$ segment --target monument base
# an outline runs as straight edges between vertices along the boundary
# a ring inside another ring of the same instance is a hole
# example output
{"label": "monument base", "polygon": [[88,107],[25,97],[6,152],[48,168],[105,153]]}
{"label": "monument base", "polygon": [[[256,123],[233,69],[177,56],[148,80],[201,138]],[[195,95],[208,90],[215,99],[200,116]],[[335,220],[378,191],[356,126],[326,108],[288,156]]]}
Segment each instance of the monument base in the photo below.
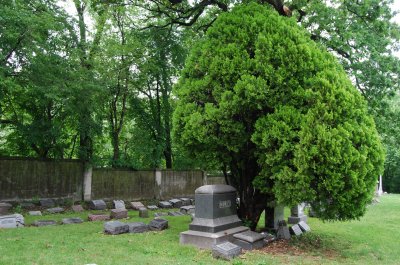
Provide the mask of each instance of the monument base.
{"label": "monument base", "polygon": [[244,232],[249,230],[249,227],[240,226],[233,228],[216,233],[212,233],[196,231],[191,230],[180,233],[180,244],[186,244],[193,245],[199,248],[206,249],[212,249],[213,245],[219,244],[223,242],[233,240],[233,235],[239,233]]}
{"label": "monument base", "polygon": [[297,224],[302,221],[307,222],[307,216],[305,215],[303,215],[298,217],[290,216],[288,219],[288,223],[291,224]]}

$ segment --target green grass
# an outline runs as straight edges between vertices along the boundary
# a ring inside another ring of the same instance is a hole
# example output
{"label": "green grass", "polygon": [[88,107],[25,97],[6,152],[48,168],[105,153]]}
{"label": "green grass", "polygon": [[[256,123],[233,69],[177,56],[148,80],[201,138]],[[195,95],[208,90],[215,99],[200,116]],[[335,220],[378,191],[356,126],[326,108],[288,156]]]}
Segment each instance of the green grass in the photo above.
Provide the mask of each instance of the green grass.
{"label": "green grass", "polygon": [[[176,264],[252,264],[256,265],[271,264],[400,264],[400,195],[386,195],[381,198],[381,203],[369,206],[367,213],[360,221],[324,223],[314,218],[309,218],[309,224],[312,229],[311,233],[291,241],[292,248],[301,248],[300,254],[294,254],[290,251],[282,254],[273,254],[263,251],[248,252],[231,262],[212,259],[210,251],[200,250],[193,247],[179,245],[179,233],[188,229],[190,221],[190,216],[174,217],[166,217],[169,221],[170,229],[160,232],[151,232],[140,234],[127,234],[112,236],[102,234],[103,222],[87,222],[75,225],[62,225],[47,227],[29,227],[17,229],[0,229],[0,265],[29,264],[70,264],[124,265],[129,264]],[[88,212],[80,214],[70,213],[59,215],[48,215],[40,217],[27,216],[25,220],[28,225],[37,219],[46,219],[61,220],[62,218],[79,216],[83,219],[87,219]],[[144,220],[138,217],[138,212],[129,211],[129,221],[142,221],[149,222],[151,218]]]}

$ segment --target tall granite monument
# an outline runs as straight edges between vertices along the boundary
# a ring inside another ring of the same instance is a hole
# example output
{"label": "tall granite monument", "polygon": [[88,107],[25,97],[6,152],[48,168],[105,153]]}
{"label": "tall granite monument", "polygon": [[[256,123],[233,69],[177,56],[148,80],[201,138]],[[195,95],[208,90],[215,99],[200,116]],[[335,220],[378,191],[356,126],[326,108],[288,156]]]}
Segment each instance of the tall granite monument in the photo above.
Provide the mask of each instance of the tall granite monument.
{"label": "tall granite monument", "polygon": [[219,244],[225,241],[232,240],[234,234],[246,231],[249,229],[243,226],[241,220],[237,217],[236,196],[236,190],[232,186],[226,185],[204,185],[195,190],[195,216],[192,222],[189,226],[189,230],[181,233],[180,236],[180,243],[194,245],[200,248],[211,249],[213,245]]}

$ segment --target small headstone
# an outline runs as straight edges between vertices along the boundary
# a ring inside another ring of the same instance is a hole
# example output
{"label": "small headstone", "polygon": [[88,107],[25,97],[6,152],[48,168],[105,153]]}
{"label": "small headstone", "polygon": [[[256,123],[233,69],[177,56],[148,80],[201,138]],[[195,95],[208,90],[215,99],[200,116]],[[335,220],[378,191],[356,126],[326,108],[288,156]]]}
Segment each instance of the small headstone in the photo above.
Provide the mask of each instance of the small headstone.
{"label": "small headstone", "polygon": [[89,214],[88,219],[90,221],[105,221],[110,220],[110,216],[109,215],[101,214]]}
{"label": "small headstone", "polygon": [[141,222],[135,222],[133,223],[128,223],[129,229],[129,233],[141,233],[149,231],[150,229],[148,225]]}
{"label": "small headstone", "polygon": [[303,232],[302,231],[298,224],[291,226],[290,230],[292,234],[298,236],[302,235]]}
{"label": "small headstone", "polygon": [[84,210],[82,206],[80,205],[73,205],[72,208],[73,211],[76,212],[83,212]]}
{"label": "small headstone", "polygon": [[95,210],[105,210],[107,208],[106,203],[102,200],[93,200],[89,202],[89,205],[90,209]]}
{"label": "small headstone", "polygon": [[145,207],[142,202],[132,202],[130,203],[132,208],[132,209],[136,210],[140,210],[138,209],[141,208]]}
{"label": "small headstone", "polygon": [[154,205],[150,205],[146,207],[150,210],[156,210],[160,209],[156,206]]}
{"label": "small headstone", "polygon": [[287,240],[291,238],[290,232],[288,227],[287,226],[286,221],[283,220],[278,222],[277,239],[283,239]]}
{"label": "small headstone", "polygon": [[139,208],[139,217],[144,218],[148,218],[149,216],[149,214],[147,208],[143,207],[141,208]]}
{"label": "small headstone", "polygon": [[111,215],[110,215],[112,219],[121,219],[126,218],[128,217],[128,213],[126,209],[112,209],[111,211]]}
{"label": "small headstone", "polygon": [[224,243],[216,245],[212,247],[212,254],[214,258],[220,258],[228,261],[238,256],[242,253],[242,249],[241,247],[229,242],[224,242]]}
{"label": "small headstone", "polygon": [[157,212],[155,213],[154,214],[155,217],[167,216],[169,214],[165,212]]}
{"label": "small headstone", "polygon": [[164,230],[168,228],[168,221],[164,219],[158,218],[160,219],[153,219],[149,224],[150,229],[153,230],[159,231]]}
{"label": "small headstone", "polygon": [[57,207],[53,208],[47,209],[48,212],[52,214],[61,213],[65,211],[65,209],[61,207]]}
{"label": "small headstone", "polygon": [[14,228],[23,227],[25,223],[24,222],[24,218],[22,215],[18,214],[14,214],[12,215],[8,215],[0,216],[0,228]]}
{"label": "small headstone", "polygon": [[162,208],[172,208],[172,204],[170,202],[164,201],[160,201],[159,203],[159,207]]}
{"label": "small headstone", "polygon": [[53,199],[47,198],[43,198],[38,201],[40,201],[40,205],[45,208],[50,208],[55,206],[55,203]]}
{"label": "small headstone", "polygon": [[109,221],[104,224],[104,232],[107,234],[115,235],[120,234],[127,233],[129,232],[129,228],[128,224],[117,221]]}
{"label": "small headstone", "polygon": [[41,211],[29,211],[29,215],[34,216],[42,216],[42,215]]}
{"label": "small headstone", "polygon": [[264,240],[264,235],[261,234],[256,232],[250,231],[246,231],[241,233],[235,234],[233,236],[234,238],[233,243],[239,246],[244,249],[249,250],[258,249],[263,247],[267,244]]}
{"label": "small headstone", "polygon": [[82,219],[78,217],[73,217],[75,218],[66,218],[62,219],[62,224],[76,224],[83,223],[83,220]]}
{"label": "small headstone", "polygon": [[123,200],[115,200],[113,201],[114,209],[121,209],[125,210],[126,209],[125,204]]}
{"label": "small headstone", "polygon": [[180,212],[184,214],[190,214],[195,212],[195,206],[191,205],[187,205],[189,206],[184,206],[180,207]]}
{"label": "small headstone", "polygon": [[180,198],[181,202],[182,202],[182,206],[187,206],[191,205],[191,202],[189,198]]}
{"label": "small headstone", "polygon": [[178,199],[172,199],[168,201],[172,204],[173,208],[180,208],[182,205],[182,201]]}
{"label": "small headstone", "polygon": [[311,230],[309,226],[306,222],[302,221],[298,223],[298,225],[303,232],[310,232]]}
{"label": "small headstone", "polygon": [[0,203],[0,215],[4,215],[8,214],[10,208],[11,210],[12,206],[12,205],[8,203]]}
{"label": "small headstone", "polygon": [[185,215],[180,212],[168,212],[168,215],[173,216],[180,216]]}
{"label": "small headstone", "polygon": [[304,213],[304,209],[306,205],[305,203],[301,203],[303,204],[299,204],[291,208],[291,215],[288,219],[288,223],[291,224],[297,224],[302,221],[306,222],[307,221],[307,217]]}
{"label": "small headstone", "polygon": [[48,226],[57,225],[57,222],[53,220],[36,220],[38,221],[34,221],[33,226],[41,227],[44,226]]}

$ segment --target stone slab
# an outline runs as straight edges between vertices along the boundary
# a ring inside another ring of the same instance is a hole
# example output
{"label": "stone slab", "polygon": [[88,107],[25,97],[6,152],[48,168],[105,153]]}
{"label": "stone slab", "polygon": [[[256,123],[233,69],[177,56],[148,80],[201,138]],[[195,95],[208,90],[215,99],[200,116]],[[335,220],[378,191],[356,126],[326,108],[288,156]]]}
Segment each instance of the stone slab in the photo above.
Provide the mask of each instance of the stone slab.
{"label": "stone slab", "polygon": [[29,213],[28,211],[29,215],[34,216],[42,216],[42,212],[40,211],[29,211]]}
{"label": "stone slab", "polygon": [[187,206],[191,205],[191,202],[189,198],[180,198],[181,202],[182,202],[182,206]]}
{"label": "stone slab", "polygon": [[166,201],[160,201],[159,203],[159,207],[162,208],[172,208],[172,204],[170,202]]}
{"label": "stone slab", "polygon": [[212,219],[206,218],[198,218],[197,213],[197,207],[194,220],[190,223],[189,227],[189,231],[190,230],[205,232],[214,233],[241,226],[243,225],[241,220],[240,220],[236,214],[224,217],[216,218]]}
{"label": "stone slab", "polygon": [[83,212],[84,210],[82,206],[83,205],[73,205],[72,207],[72,211],[75,212]]}
{"label": "stone slab", "polygon": [[60,207],[56,207],[54,208],[50,208],[46,210],[48,212],[52,214],[62,213],[66,210],[64,208]]}
{"label": "stone slab", "polygon": [[262,239],[254,242],[250,242],[236,238],[234,238],[232,242],[233,243],[239,246],[243,249],[247,250],[251,250],[263,248],[266,244],[266,242]]}
{"label": "stone slab", "polygon": [[144,218],[148,218],[149,216],[148,209],[144,207],[140,208],[139,209],[139,217]]}
{"label": "stone slab", "polygon": [[128,223],[129,229],[129,233],[141,233],[149,231],[150,229],[149,225],[146,224],[142,222],[135,222],[131,223]]}
{"label": "stone slab", "polygon": [[152,230],[159,231],[164,230],[168,228],[168,221],[164,219],[160,218],[155,218],[157,219],[153,219],[149,224],[150,229]]}
{"label": "stone slab", "polygon": [[195,231],[190,230],[180,233],[180,244],[184,244],[193,245],[199,248],[204,249],[212,249],[212,246],[217,245],[223,243],[227,241],[233,241],[233,234],[244,232],[249,230],[249,227],[240,226],[220,232],[214,233]]}
{"label": "stone slab", "polygon": [[303,232],[310,232],[311,230],[311,229],[307,223],[303,221],[301,222],[299,222],[298,225]]}
{"label": "stone slab", "polygon": [[141,209],[139,208],[143,208],[145,207],[142,202],[130,202],[132,209],[137,210]]}
{"label": "stone slab", "polygon": [[88,220],[91,221],[105,221],[110,220],[110,216],[105,214],[89,214],[88,216]]}
{"label": "stone slab", "polygon": [[12,208],[12,205],[8,203],[1,202],[0,205],[0,215],[4,215],[8,214],[10,209]]}
{"label": "stone slab", "polygon": [[230,242],[226,242],[219,244],[212,247],[212,254],[213,258],[228,260],[228,261],[238,256],[242,253],[242,249],[241,247]]}
{"label": "stone slab", "polygon": [[180,212],[184,214],[190,214],[195,212],[195,206],[191,205],[186,205],[188,206],[184,206],[180,207]]}
{"label": "stone slab", "polygon": [[302,235],[303,232],[302,231],[298,224],[294,225],[290,227],[290,232],[294,235],[298,236]]}
{"label": "stone slab", "polygon": [[106,203],[102,200],[93,200],[89,202],[89,205],[90,209],[95,210],[105,210],[107,207]]}
{"label": "stone slab", "polygon": [[126,233],[130,232],[129,231],[129,227],[128,224],[120,222],[121,221],[109,221],[104,224],[104,233],[108,234],[115,235]]}
{"label": "stone slab", "polygon": [[111,212],[110,217],[113,219],[120,219],[127,218],[128,216],[128,211],[125,209],[112,209]]}
{"label": "stone slab", "polygon": [[125,202],[122,200],[113,200],[113,203],[114,209],[121,209],[125,210],[126,209]]}
{"label": "stone slab", "polygon": [[77,217],[72,217],[74,218],[66,218],[62,219],[62,224],[78,224],[83,223],[83,220],[81,218]]}
{"label": "stone slab", "polygon": [[185,215],[180,212],[168,212],[168,215],[171,216],[182,216]]}
{"label": "stone slab", "polygon": [[155,217],[168,216],[168,213],[164,212],[158,212],[154,213],[154,215]]}
{"label": "stone slab", "polygon": [[150,205],[146,207],[150,210],[158,210],[159,208],[155,205]]}
{"label": "stone slab", "polygon": [[264,235],[261,234],[253,231],[247,231],[233,235],[234,238],[238,239],[251,243],[253,243],[264,239]]}
{"label": "stone slab", "polygon": [[0,228],[13,228],[24,227],[25,223],[24,222],[24,217],[20,214],[15,214],[11,215],[6,215],[0,216]]}
{"label": "stone slab", "polygon": [[41,206],[47,208],[49,208],[50,206],[50,208],[55,206],[55,203],[53,199],[47,198],[43,198],[39,200]]}
{"label": "stone slab", "polygon": [[33,222],[33,226],[41,227],[44,226],[50,226],[57,225],[57,222],[53,220],[38,220]]}
{"label": "stone slab", "polygon": [[183,206],[182,201],[179,199],[172,199],[168,201],[172,204],[173,209],[174,208],[181,208],[179,207]]}

